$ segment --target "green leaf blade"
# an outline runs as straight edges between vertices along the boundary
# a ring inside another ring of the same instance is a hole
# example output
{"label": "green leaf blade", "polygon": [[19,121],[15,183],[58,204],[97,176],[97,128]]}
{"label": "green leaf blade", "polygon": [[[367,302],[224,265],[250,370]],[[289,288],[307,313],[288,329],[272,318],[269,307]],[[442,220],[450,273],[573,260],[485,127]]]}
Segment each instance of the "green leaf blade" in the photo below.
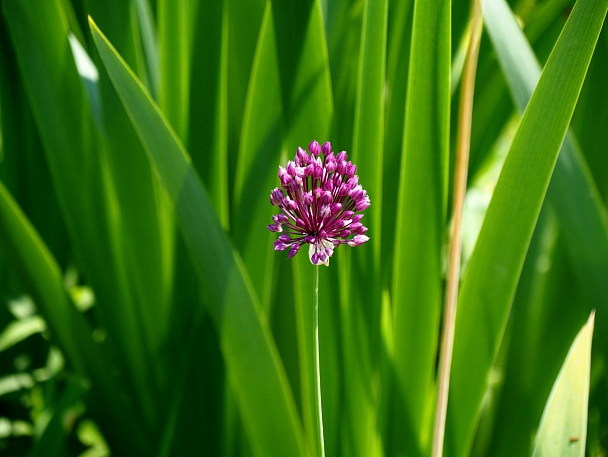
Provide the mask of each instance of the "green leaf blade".
{"label": "green leaf blade", "polygon": [[584,456],[587,431],[587,423],[592,339],[594,327],[594,312],[580,331],[572,345],[553,387],[542,418],[535,441],[532,457],[557,456]]}
{"label": "green leaf blade", "polygon": [[[232,387],[235,393],[250,441],[257,455],[305,455],[305,450],[301,427],[283,369],[255,295],[246,277],[240,258],[236,255],[215,214],[210,201],[186,153],[156,106],[111,45],[91,20],[91,28],[98,50],[149,156],[170,198],[174,203],[179,223],[201,281],[210,294],[209,311],[217,328]],[[265,420],[259,420],[259,413],[266,410]]]}
{"label": "green leaf blade", "polygon": [[579,0],[553,51],[525,113],[500,176],[462,286],[457,317],[447,437],[455,456],[465,455],[469,451],[479,410],[489,373],[503,333],[525,256],[555,163],[579,94],[608,6],[606,1],[599,2]]}
{"label": "green leaf blade", "polygon": [[416,1],[414,13],[401,168],[395,237],[395,253],[393,283],[394,323],[393,329],[398,398],[403,398],[402,405],[405,423],[411,427],[410,434],[396,445],[410,455],[425,455],[430,445],[434,383],[439,316],[442,300],[442,247],[446,222],[449,140],[451,32],[450,23],[450,1],[430,2]]}

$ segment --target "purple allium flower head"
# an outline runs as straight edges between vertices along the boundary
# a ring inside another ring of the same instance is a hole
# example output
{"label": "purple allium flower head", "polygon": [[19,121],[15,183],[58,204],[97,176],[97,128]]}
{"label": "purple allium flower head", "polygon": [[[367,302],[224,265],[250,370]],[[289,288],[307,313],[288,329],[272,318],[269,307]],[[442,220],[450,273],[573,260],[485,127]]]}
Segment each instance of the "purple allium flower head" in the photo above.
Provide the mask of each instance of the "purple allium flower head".
{"label": "purple allium flower head", "polygon": [[370,240],[365,234],[367,228],[361,224],[362,214],[354,214],[369,208],[370,200],[366,192],[358,182],[355,165],[348,161],[347,153],[343,151],[336,155],[332,151],[330,142],[326,142],[321,147],[315,139],[308,146],[309,154],[299,147],[294,160],[288,162],[285,168],[279,166],[278,176],[282,187],[273,189],[270,195],[270,203],[282,211],[273,217],[273,223],[267,226],[270,231],[280,233],[274,244],[274,249],[282,251],[289,249],[288,258],[293,258],[304,244],[309,244],[309,258],[314,265],[323,264],[327,266],[335,248],[341,244],[356,247]]}

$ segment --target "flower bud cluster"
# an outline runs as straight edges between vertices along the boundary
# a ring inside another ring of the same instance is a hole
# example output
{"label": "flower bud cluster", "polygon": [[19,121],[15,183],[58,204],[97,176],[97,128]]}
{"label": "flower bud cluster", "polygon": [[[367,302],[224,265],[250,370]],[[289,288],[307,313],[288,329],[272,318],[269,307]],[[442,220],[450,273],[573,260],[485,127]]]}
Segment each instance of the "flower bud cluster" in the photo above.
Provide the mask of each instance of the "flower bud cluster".
{"label": "flower bud cluster", "polygon": [[293,161],[288,161],[286,167],[279,166],[278,176],[282,187],[273,189],[270,195],[270,203],[282,211],[273,217],[273,223],[267,226],[269,230],[280,234],[274,245],[274,249],[280,251],[289,249],[288,258],[293,258],[304,244],[309,244],[309,258],[314,265],[328,264],[335,248],[341,244],[347,244],[354,247],[362,244],[370,239],[365,235],[367,228],[361,224],[362,214],[356,214],[370,207],[370,200],[366,192],[358,182],[357,167],[348,160],[347,153],[343,151],[335,155],[332,151],[330,142],[326,142],[321,147],[316,140],[309,144],[308,153],[299,147]]}

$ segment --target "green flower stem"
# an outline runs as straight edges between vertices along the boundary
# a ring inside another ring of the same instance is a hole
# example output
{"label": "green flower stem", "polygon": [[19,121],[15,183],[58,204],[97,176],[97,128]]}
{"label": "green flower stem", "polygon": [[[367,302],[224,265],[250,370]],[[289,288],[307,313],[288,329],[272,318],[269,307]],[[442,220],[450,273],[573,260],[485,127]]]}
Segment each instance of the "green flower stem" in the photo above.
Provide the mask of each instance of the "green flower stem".
{"label": "green flower stem", "polygon": [[314,306],[313,317],[314,339],[314,365],[315,387],[316,411],[317,439],[317,451],[319,456],[324,457],[325,455],[323,429],[322,408],[321,393],[320,370],[319,341],[318,311],[319,269],[318,265],[314,267]]}

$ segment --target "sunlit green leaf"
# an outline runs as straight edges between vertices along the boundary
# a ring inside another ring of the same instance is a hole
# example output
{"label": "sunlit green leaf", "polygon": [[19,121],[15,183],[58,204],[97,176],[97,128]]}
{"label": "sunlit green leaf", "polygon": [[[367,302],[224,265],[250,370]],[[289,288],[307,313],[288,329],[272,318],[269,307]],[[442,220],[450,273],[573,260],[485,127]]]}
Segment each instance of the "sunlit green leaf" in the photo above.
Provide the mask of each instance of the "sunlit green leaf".
{"label": "sunlit green leaf", "polygon": [[594,326],[594,313],[592,313],[587,323],[581,330],[572,345],[554,385],[548,401],[536,436],[533,457],[548,456],[584,456],[587,430],[587,423],[590,367],[591,361],[591,345]]}
{"label": "sunlit green leaf", "polygon": [[[174,204],[180,226],[189,249],[201,283],[210,296],[209,310],[218,332],[232,387],[236,395],[249,437],[256,453],[260,455],[276,454],[301,455],[305,452],[300,422],[296,416],[293,398],[286,382],[285,375],[265,320],[260,312],[259,303],[249,284],[238,255],[233,249],[214,212],[209,199],[192,166],[189,158],[159,110],[131,71],[91,20],[91,29],[97,46],[105,65],[168,195]],[[258,413],[266,410],[265,420],[259,420]]]}

